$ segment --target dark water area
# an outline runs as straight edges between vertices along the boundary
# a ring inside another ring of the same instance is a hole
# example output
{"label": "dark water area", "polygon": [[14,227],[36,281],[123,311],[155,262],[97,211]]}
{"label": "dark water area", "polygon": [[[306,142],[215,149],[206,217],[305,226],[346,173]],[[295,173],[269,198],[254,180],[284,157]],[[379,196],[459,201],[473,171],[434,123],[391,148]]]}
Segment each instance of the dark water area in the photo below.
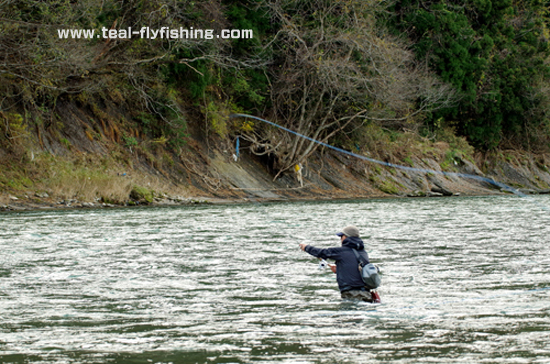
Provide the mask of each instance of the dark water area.
{"label": "dark water area", "polygon": [[[415,363],[550,363],[550,211],[540,206],[550,206],[550,197],[499,197],[371,200],[367,201],[288,203],[101,210],[55,211],[0,214],[0,363],[15,363]],[[340,244],[336,232],[349,223],[360,227],[369,256],[382,269],[381,305],[342,301],[332,272],[318,269],[317,259],[297,249],[302,241],[326,248]]]}

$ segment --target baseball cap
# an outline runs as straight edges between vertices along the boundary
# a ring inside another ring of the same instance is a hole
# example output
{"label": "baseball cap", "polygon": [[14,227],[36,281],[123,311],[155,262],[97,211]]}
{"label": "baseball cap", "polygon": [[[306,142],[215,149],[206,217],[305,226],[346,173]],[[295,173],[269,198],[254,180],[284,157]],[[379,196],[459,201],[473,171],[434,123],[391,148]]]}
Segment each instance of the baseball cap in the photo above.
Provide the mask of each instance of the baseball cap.
{"label": "baseball cap", "polygon": [[337,233],[336,235],[341,237],[341,236],[345,235],[349,237],[359,237],[359,231],[357,227],[351,225],[343,228],[341,232]]}

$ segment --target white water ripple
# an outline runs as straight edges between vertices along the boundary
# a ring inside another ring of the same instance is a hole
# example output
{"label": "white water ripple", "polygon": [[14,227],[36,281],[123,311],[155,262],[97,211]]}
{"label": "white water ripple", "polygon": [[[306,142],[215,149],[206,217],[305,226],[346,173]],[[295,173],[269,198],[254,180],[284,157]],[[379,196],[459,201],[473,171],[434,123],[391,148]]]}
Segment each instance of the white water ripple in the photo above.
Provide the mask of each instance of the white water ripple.
{"label": "white water ripple", "polygon": [[[0,214],[0,361],[18,363],[144,363],[148,362],[201,363],[235,362],[240,363],[327,363],[500,362],[505,363],[550,362],[550,344],[546,338],[550,327],[550,247],[548,243],[550,215],[528,200],[510,197],[375,200],[351,202],[291,203],[18,213]],[[322,247],[338,245],[337,230],[351,223],[361,228],[371,259],[383,269],[383,285],[379,290],[384,303],[377,305],[341,301],[333,273],[317,270],[317,260],[297,248],[304,241]],[[538,196],[539,203],[549,205],[548,196]]]}

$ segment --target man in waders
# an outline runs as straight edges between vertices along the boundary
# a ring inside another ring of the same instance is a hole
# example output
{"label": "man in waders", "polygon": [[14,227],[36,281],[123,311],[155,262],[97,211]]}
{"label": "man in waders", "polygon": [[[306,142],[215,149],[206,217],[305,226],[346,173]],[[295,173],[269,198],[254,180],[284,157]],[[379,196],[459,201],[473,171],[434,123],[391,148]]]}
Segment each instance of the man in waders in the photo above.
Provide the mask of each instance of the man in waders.
{"label": "man in waders", "polygon": [[331,259],[335,260],[336,265],[329,265],[332,271],[336,273],[338,285],[341,293],[341,297],[345,299],[354,299],[369,302],[380,301],[377,293],[371,294],[370,289],[366,287],[361,277],[360,271],[358,269],[358,261],[352,249],[355,249],[366,261],[368,265],[369,260],[367,252],[364,249],[364,244],[361,238],[360,240],[358,227],[352,226],[346,226],[341,232],[337,233],[341,240],[341,247],[335,247],[324,249],[319,248],[303,243],[300,244],[300,249],[320,259]]}

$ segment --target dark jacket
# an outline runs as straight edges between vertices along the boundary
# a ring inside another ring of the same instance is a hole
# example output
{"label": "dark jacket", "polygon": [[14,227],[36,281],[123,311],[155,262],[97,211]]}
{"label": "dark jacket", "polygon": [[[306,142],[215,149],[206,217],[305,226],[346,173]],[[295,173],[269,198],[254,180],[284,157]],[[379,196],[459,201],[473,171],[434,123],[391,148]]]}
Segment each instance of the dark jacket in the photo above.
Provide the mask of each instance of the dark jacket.
{"label": "dark jacket", "polygon": [[348,237],[342,242],[342,247],[336,247],[324,249],[317,248],[310,245],[305,246],[306,252],[316,257],[324,259],[334,259],[337,267],[337,281],[341,292],[352,290],[357,290],[363,288],[365,285],[362,280],[358,267],[358,262],[352,249],[356,249],[365,261],[365,265],[369,263],[368,255],[364,248],[364,243],[360,238]]}

